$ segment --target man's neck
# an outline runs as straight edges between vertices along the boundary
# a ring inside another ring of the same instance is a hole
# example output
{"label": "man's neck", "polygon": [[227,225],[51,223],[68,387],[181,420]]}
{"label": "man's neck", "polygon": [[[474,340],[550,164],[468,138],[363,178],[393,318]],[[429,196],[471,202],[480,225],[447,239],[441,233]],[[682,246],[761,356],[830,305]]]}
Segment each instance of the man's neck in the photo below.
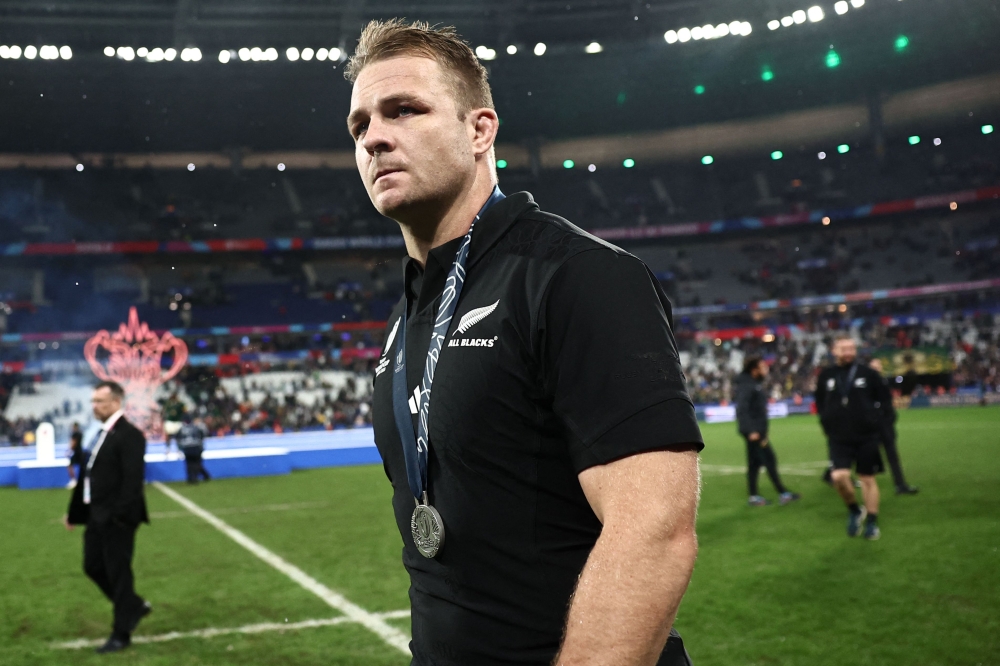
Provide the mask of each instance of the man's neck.
{"label": "man's neck", "polygon": [[462,236],[468,232],[476,215],[492,194],[495,185],[489,176],[477,178],[469,189],[462,193],[452,202],[413,216],[414,219],[403,222],[399,222],[409,256],[417,260],[422,266],[426,265],[428,253],[433,249]]}

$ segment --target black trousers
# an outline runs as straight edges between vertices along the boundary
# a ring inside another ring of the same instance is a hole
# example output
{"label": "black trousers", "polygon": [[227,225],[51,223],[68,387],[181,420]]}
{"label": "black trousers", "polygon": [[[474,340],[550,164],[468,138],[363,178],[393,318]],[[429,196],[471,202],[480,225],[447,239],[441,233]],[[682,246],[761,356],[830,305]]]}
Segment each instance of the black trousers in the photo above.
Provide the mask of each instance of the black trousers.
{"label": "black trousers", "polygon": [[185,457],[186,473],[188,483],[196,483],[199,479],[210,480],[210,475],[204,467],[202,460],[203,447],[187,447],[182,450]]}
{"label": "black trousers", "polygon": [[[757,441],[750,441],[747,435],[743,435],[747,448],[747,468],[748,489],[751,496],[758,495],[758,481],[760,467],[765,467],[768,475],[776,490],[781,494],[788,490],[782,483],[778,471],[776,455],[770,442],[764,433]],[[766,442],[766,446],[762,444]]]}
{"label": "black trousers", "polygon": [[896,445],[896,434],[894,425],[884,425],[880,434],[880,440],[891,470],[895,486],[898,488],[904,487],[908,485],[903,472]]}
{"label": "black trousers", "polygon": [[84,571],[114,605],[113,633],[120,638],[128,640],[131,627],[143,608],[144,600],[135,593],[132,566],[136,528],[110,523],[88,523],[84,535]]}

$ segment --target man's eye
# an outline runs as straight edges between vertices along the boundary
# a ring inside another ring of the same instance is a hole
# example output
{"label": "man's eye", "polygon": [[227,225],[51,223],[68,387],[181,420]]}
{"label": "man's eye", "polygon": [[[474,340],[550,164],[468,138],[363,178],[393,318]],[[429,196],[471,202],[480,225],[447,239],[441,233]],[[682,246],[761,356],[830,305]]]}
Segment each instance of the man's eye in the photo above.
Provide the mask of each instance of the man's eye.
{"label": "man's eye", "polygon": [[357,126],[355,132],[355,136],[359,136],[363,133],[368,129],[368,123],[362,123]]}
{"label": "man's eye", "polygon": [[414,112],[413,108],[407,107],[400,107],[399,111],[398,112],[400,116],[412,115]]}

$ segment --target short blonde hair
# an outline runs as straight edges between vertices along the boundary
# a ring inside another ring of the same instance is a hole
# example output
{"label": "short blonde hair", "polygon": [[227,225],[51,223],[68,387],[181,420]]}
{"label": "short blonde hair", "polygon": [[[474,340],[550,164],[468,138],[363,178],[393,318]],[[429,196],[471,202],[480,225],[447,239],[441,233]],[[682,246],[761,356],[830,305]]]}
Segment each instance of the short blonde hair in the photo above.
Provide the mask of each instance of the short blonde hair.
{"label": "short blonde hair", "polygon": [[454,27],[435,27],[418,20],[409,25],[404,20],[396,18],[386,21],[373,20],[362,30],[356,51],[347,64],[344,77],[353,84],[365,66],[374,62],[404,55],[430,58],[439,63],[452,79],[459,115],[463,118],[471,109],[482,108],[494,109],[494,105],[487,72],[470,47],[457,33]]}

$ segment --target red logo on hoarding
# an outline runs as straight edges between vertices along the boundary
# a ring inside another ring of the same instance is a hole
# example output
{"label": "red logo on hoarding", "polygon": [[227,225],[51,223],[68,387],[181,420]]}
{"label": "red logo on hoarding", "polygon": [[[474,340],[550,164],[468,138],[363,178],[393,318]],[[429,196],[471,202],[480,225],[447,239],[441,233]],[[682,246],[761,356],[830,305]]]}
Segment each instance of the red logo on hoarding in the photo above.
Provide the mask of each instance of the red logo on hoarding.
{"label": "red logo on hoarding", "polygon": [[102,380],[114,381],[122,385],[126,393],[126,417],[146,434],[147,439],[158,439],[162,437],[162,419],[155,395],[158,387],[178,374],[187,361],[188,351],[185,343],[168,332],[160,336],[149,329],[147,324],[139,321],[136,308],[132,307],[129,312],[128,323],[120,325],[118,331],[112,334],[103,329],[87,341],[84,348],[84,355],[95,375]]}

